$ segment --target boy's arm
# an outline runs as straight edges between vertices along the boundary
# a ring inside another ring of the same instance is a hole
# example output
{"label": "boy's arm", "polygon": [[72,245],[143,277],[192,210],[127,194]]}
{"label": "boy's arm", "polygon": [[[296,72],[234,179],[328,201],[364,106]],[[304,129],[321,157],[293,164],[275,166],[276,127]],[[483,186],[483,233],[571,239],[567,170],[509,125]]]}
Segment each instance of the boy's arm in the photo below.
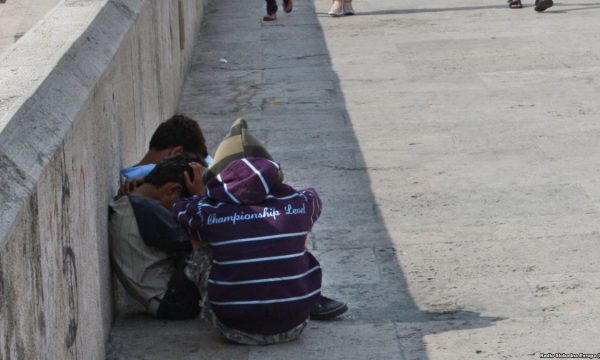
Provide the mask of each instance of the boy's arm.
{"label": "boy's arm", "polygon": [[307,206],[307,213],[310,217],[311,224],[315,224],[313,223],[321,216],[322,202],[318,194],[314,188],[309,188],[298,191],[305,197],[305,201]]}
{"label": "boy's arm", "polygon": [[126,196],[133,192],[136,188],[143,184],[143,179],[138,179],[134,180],[127,180],[123,181],[116,197],[116,199],[123,197],[121,196]]}
{"label": "boy's arm", "polygon": [[142,239],[147,245],[155,247],[168,252],[188,252],[193,250],[192,242],[186,233],[178,227],[174,228],[163,222],[156,222],[154,234],[150,234],[142,235]]}
{"label": "boy's arm", "polygon": [[202,223],[202,213],[200,204],[204,197],[205,187],[202,181],[202,173],[205,169],[201,164],[193,162],[190,165],[193,172],[193,177],[185,171],[184,176],[185,182],[188,192],[193,195],[188,198],[181,198],[175,202],[172,208],[173,215],[182,228],[189,234],[192,240],[192,245],[195,250],[200,247],[199,241],[201,241],[200,230]]}
{"label": "boy's arm", "polygon": [[172,218],[170,212],[159,203],[149,200],[145,198],[132,196],[129,199],[134,212],[140,235],[145,244],[168,252],[191,251],[192,245],[187,235]]}
{"label": "boy's arm", "polygon": [[181,198],[174,203],[172,210],[173,216],[179,224],[190,236],[194,241],[201,241],[200,232],[202,224],[202,212],[200,204],[205,197],[200,195],[195,195],[187,198]]}

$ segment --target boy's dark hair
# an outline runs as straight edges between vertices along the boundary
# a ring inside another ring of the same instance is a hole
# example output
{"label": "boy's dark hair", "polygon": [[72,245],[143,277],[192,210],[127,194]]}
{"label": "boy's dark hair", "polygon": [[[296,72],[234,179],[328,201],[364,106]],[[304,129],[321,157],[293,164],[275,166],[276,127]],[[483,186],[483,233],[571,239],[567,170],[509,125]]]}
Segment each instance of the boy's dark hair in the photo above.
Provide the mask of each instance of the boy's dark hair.
{"label": "boy's dark hair", "polygon": [[152,136],[149,147],[152,149],[161,150],[177,146],[183,146],[183,152],[199,154],[204,159],[208,154],[203,134],[197,122],[194,120],[183,115],[175,115],[161,124],[160,124]]}
{"label": "boy's dark hair", "polygon": [[192,167],[188,164],[191,162],[198,162],[203,164],[203,160],[198,157],[198,155],[191,153],[186,153],[184,154],[167,158],[162,161],[144,178],[144,182],[152,185],[158,187],[170,182],[176,182],[183,186],[182,196],[186,197],[190,196],[185,181],[184,174],[186,171],[193,182],[194,177]]}

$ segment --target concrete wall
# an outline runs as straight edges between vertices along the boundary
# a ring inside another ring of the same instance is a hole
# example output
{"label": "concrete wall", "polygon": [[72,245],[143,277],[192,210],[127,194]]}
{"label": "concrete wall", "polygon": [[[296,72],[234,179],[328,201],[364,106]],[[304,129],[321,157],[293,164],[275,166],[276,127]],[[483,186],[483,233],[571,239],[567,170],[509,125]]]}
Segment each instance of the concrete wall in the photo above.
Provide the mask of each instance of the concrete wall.
{"label": "concrete wall", "polygon": [[134,163],[143,154],[150,136],[159,123],[174,113],[206,0],[65,0],[0,58],[0,359],[103,359],[113,313],[107,235],[107,205],[118,184],[118,171],[121,165]]}

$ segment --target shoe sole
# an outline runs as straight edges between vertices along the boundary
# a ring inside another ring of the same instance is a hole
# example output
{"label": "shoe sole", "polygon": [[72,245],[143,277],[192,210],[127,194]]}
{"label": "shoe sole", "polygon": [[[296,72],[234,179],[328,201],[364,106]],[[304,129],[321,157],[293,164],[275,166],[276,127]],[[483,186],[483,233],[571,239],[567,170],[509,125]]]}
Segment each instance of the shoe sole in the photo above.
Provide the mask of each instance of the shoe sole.
{"label": "shoe sole", "polygon": [[551,0],[541,0],[535,8],[535,11],[540,12],[542,12],[549,8],[553,6],[553,1]]}
{"label": "shoe sole", "polygon": [[346,304],[343,304],[343,305],[337,308],[330,310],[329,312],[316,314],[311,314],[310,316],[311,320],[331,320],[343,314],[348,311],[348,308]]}

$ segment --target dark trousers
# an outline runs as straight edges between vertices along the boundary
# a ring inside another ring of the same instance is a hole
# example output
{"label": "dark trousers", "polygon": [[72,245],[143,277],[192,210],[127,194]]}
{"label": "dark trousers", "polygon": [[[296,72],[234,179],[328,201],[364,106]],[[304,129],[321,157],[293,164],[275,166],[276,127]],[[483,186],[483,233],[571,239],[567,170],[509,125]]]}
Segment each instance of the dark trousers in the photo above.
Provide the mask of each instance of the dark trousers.
{"label": "dark trousers", "polygon": [[195,318],[199,313],[201,309],[199,304],[200,300],[200,294],[197,285],[187,278],[184,271],[186,263],[184,255],[176,260],[176,269],[174,274],[171,278],[168,285],[168,290],[161,300],[157,313],[158,319],[173,320],[185,320]]}
{"label": "dark trousers", "polygon": [[277,12],[278,8],[276,1],[277,0],[266,0],[267,6],[267,14],[274,14]]}

